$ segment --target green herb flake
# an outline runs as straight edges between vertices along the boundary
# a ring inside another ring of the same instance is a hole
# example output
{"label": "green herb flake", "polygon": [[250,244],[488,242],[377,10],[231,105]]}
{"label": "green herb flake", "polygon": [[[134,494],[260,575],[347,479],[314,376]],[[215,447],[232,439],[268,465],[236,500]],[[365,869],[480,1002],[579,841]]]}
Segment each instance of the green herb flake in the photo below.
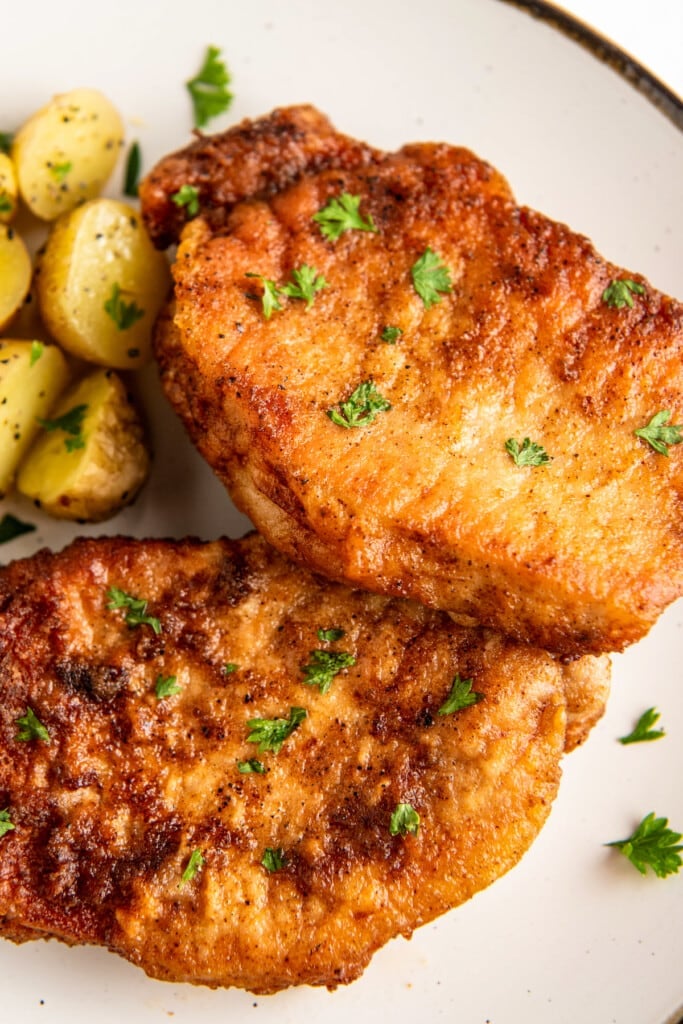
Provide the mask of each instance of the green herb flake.
{"label": "green herb flake", "polygon": [[20,728],[15,736],[15,740],[24,742],[28,742],[37,739],[47,743],[51,742],[47,728],[40,721],[33,710],[28,706],[24,715],[16,719],[15,724]]}
{"label": "green herb flake", "polygon": [[9,513],[5,513],[0,521],[0,544],[6,543],[26,533],[33,532],[36,528],[34,524],[28,523],[21,520]]}
{"label": "green herb flake", "polygon": [[204,61],[198,73],[185,84],[192,99],[194,127],[201,128],[214,118],[226,111],[232,102],[233,95],[228,88],[231,80],[230,74],[221,56],[221,50],[214,46],[208,46],[205,54]]}
{"label": "green herb flake", "polygon": [[267,770],[264,764],[259,759],[250,759],[246,760],[241,760],[237,761],[237,765],[238,771],[242,774],[265,774]]}
{"label": "green herb flake", "polygon": [[186,867],[181,876],[181,880],[178,887],[179,888],[183,885],[188,883],[193,880],[205,863],[204,857],[199,849],[194,849],[190,856]]}
{"label": "green herb flake", "polygon": [[0,192],[0,214],[9,213],[13,210],[14,205],[10,197],[5,191]]}
{"label": "green herb flake", "polygon": [[335,642],[343,638],[346,631],[340,628],[333,627],[328,629],[319,628],[317,631],[317,637],[322,642]]}
{"label": "green herb flake", "polygon": [[279,299],[279,291],[278,287],[274,281],[260,274],[247,272],[246,277],[258,279],[263,284],[263,293],[261,297],[262,307],[265,319],[269,320],[273,312],[278,311],[282,309]]}
{"label": "green herb flake", "polygon": [[63,183],[66,177],[72,169],[73,165],[71,161],[66,161],[62,163],[48,164],[50,173],[59,184]]}
{"label": "green herb flake", "polygon": [[323,276],[318,274],[314,268],[304,263],[300,268],[291,270],[292,282],[284,285],[279,289],[280,294],[295,299],[305,300],[307,310],[311,306],[317,293],[328,285]]}
{"label": "green herb flake", "polygon": [[310,662],[302,667],[304,677],[303,681],[306,685],[318,687],[320,693],[324,695],[328,692],[334,679],[343,669],[353,666],[356,660],[354,656],[345,652],[333,652],[322,650],[314,650],[309,653]]}
{"label": "green herb flake", "polygon": [[108,610],[126,609],[126,614],[123,621],[131,628],[141,625],[149,625],[158,636],[162,631],[158,618],[146,615],[147,600],[133,597],[117,587],[112,587],[106,592],[109,599],[107,606]]}
{"label": "green herb flake", "polygon": [[200,207],[199,202],[199,192],[198,188],[185,182],[180,189],[171,196],[172,202],[180,208],[185,207],[187,214],[191,217],[196,216],[199,212]]}
{"label": "green herb flake", "polygon": [[41,341],[32,341],[30,355],[29,366],[33,367],[42,356],[44,352],[44,345]]}
{"label": "green herb flake", "polygon": [[228,675],[238,671],[239,667],[237,663],[232,662],[228,662],[223,665],[222,672],[223,670],[223,674]]}
{"label": "green herb flake", "polygon": [[8,155],[10,154],[11,149],[14,137],[13,133],[9,132],[0,131],[0,151]]}
{"label": "green herb flake", "polygon": [[136,305],[135,300],[127,304],[121,297],[121,290],[119,285],[116,281],[112,286],[110,298],[106,300],[103,307],[106,312],[114,322],[117,328],[122,331],[130,328],[145,315],[145,311]]}
{"label": "green herb flake", "polygon": [[390,834],[393,836],[399,835],[404,836],[409,833],[413,835],[417,835],[419,830],[420,822],[420,817],[410,803],[398,803],[391,816],[389,827]]}
{"label": "green herb flake", "polygon": [[627,735],[619,737],[619,742],[624,745],[635,743],[656,740],[666,735],[663,729],[654,729],[653,727],[659,719],[660,715],[653,706],[641,715],[632,731]]}
{"label": "green herb flake", "polygon": [[411,275],[414,287],[427,309],[441,301],[441,294],[452,292],[452,284],[449,269],[442,264],[440,256],[428,247],[411,268]]}
{"label": "green herb flake", "polygon": [[389,344],[395,344],[403,332],[401,328],[394,326],[385,326],[382,331],[380,336],[382,341]]}
{"label": "green herb flake", "polygon": [[665,409],[655,414],[645,427],[634,430],[634,434],[648,443],[658,453],[668,457],[669,453],[668,446],[683,443],[683,425],[667,425],[672,413]]}
{"label": "green herb flake", "polygon": [[270,873],[276,872],[286,866],[287,862],[284,849],[280,848],[276,848],[266,847],[260,862],[266,869]]}
{"label": "green herb flake", "polygon": [[131,145],[128,152],[125,169],[123,190],[125,195],[134,198],[138,197],[140,175],[142,162],[141,149],[138,142],[134,141]]}
{"label": "green herb flake", "polygon": [[474,705],[484,699],[484,694],[472,691],[473,680],[471,678],[467,679],[461,679],[458,673],[454,678],[450,692],[446,700],[438,710],[438,715],[448,715]]}
{"label": "green herb flake", "polygon": [[331,198],[312,218],[319,226],[321,232],[326,239],[336,241],[344,231],[357,230],[376,233],[378,230],[373,221],[371,216],[364,218],[359,210],[361,197],[344,192],[338,197]]}
{"label": "green herb flake", "polygon": [[246,722],[249,730],[248,742],[257,744],[259,753],[271,751],[277,754],[285,741],[300,725],[307,716],[307,711],[300,707],[291,707],[288,719],[253,719]]}
{"label": "green herb flake", "polygon": [[15,829],[15,825],[11,822],[10,812],[8,808],[0,811],[0,839],[9,832]]}
{"label": "green herb flake", "polygon": [[646,291],[645,287],[641,284],[629,279],[618,279],[612,281],[604,291],[602,295],[602,299],[608,306],[619,309],[626,307],[633,308],[634,304],[632,294],[644,295]]}
{"label": "green herb flake", "polygon": [[177,684],[177,678],[174,674],[166,677],[160,674],[157,678],[155,685],[155,694],[158,700],[161,700],[168,697],[182,692],[182,687]]}
{"label": "green herb flake", "polygon": [[373,422],[378,412],[391,410],[391,404],[378,392],[374,383],[369,380],[360,384],[353,392],[346,401],[339,403],[339,410],[334,408],[327,410],[327,415],[336,425],[346,428],[357,428],[367,426]]}
{"label": "green herb flake", "polygon": [[84,447],[85,442],[82,433],[83,421],[88,409],[87,404],[81,404],[73,407],[61,416],[51,419],[45,419],[38,417],[39,424],[48,432],[59,430],[69,435],[65,440],[65,446],[68,452]]}
{"label": "green herb flake", "polygon": [[654,812],[650,812],[640,823],[631,836],[626,839],[607,843],[606,846],[616,848],[629,859],[634,866],[644,876],[649,866],[656,876],[662,878],[678,872],[683,863],[680,854],[683,848],[680,842],[683,836],[668,828],[668,818],[656,818]]}
{"label": "green herb flake", "polygon": [[528,466],[535,467],[549,463],[551,458],[543,447],[533,442],[527,436],[523,440],[521,446],[517,440],[511,437],[506,440],[505,445],[505,449],[518,467],[524,467]]}

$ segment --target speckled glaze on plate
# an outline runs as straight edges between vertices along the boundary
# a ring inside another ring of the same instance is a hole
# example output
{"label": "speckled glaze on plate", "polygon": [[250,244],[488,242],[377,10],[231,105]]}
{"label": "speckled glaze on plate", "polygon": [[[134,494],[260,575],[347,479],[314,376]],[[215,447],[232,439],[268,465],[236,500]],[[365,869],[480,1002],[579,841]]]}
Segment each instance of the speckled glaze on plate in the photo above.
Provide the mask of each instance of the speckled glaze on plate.
{"label": "speckled glaze on plate", "polygon": [[[1,129],[11,129],[54,93],[85,84],[109,94],[124,115],[129,140],[140,140],[145,167],[189,138],[191,111],[182,83],[194,73],[208,43],[221,47],[233,74],[235,103],[213,128],[292,102],[311,101],[331,116],[340,129],[386,148],[421,139],[441,139],[468,146],[505,173],[519,200],[588,234],[607,258],[648,276],[656,286],[683,299],[683,135],[674,95],[639,73],[640,91],[602,59],[557,28],[552,4],[512,4],[489,0],[441,0],[399,8],[389,0],[294,0],[246,5],[229,0],[194,0],[193,5],[124,0],[106,10],[81,0],[64,0],[59,5],[14,7],[11,15],[12,39],[0,63]],[[683,601],[671,608],[645,640],[614,660],[613,692],[607,714],[586,745],[566,760],[561,790],[546,827],[519,866],[463,907],[418,931],[410,942],[396,940],[379,952],[361,980],[334,993],[301,988],[267,998],[153,982],[122,960],[99,949],[69,949],[54,942],[0,946],[3,998],[0,1018],[30,1024],[119,1024],[123,1019],[142,1024],[172,1019],[177,1024],[215,1024],[248,1018],[266,1024],[299,1024],[303,1019],[369,1024],[382,1017],[403,1024],[419,1019],[486,1024],[656,1024],[677,1019],[683,999],[683,874],[663,880],[642,876],[604,843],[625,836],[649,810],[669,817],[672,826],[683,832],[683,661]],[[153,367],[140,380],[148,405],[155,456],[153,478],[137,503],[107,524],[87,528],[49,522],[20,501],[3,501],[1,509],[38,522],[38,530],[3,547],[3,560],[29,553],[44,543],[59,548],[77,534],[238,536],[248,527],[194,451],[159,394]],[[623,747],[616,742],[651,705],[658,707],[667,736],[659,742]],[[120,194],[122,167],[108,190]]]}

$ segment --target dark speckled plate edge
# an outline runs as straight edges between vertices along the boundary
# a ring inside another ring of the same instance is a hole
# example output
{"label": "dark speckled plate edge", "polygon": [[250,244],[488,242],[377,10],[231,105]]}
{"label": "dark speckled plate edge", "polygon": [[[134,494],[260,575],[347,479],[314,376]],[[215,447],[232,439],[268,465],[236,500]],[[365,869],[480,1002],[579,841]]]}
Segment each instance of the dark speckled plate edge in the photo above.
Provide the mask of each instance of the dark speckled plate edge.
{"label": "dark speckled plate edge", "polygon": [[524,11],[535,18],[548,23],[588,51],[619,74],[661,111],[679,129],[683,132],[683,100],[634,58],[614,43],[568,12],[545,0],[500,0]]}

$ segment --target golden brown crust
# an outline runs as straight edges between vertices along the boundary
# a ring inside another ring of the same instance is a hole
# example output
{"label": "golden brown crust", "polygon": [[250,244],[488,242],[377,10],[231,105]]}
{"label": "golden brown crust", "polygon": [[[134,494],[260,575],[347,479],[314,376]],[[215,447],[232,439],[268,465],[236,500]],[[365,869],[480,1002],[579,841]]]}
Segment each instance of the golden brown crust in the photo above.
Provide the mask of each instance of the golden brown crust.
{"label": "golden brown crust", "polygon": [[[667,604],[683,593],[682,448],[665,458],[633,435],[660,409],[671,410],[672,422],[683,423],[683,306],[601,258],[585,237],[515,204],[503,177],[465,150],[436,144],[408,145],[396,154],[358,153],[358,145],[339,135],[334,146],[326,121],[321,136],[329,150],[318,162],[314,128],[306,137],[298,163],[276,182],[277,144],[256,151],[255,194],[238,189],[218,220],[213,206],[186,227],[175,264],[175,319],[163,318],[155,342],[165,388],[196,444],[256,526],[284,553],[319,572],[370,590],[405,595],[567,656],[620,649],[644,635]],[[329,282],[309,309],[292,299],[266,321],[259,299],[261,285],[245,275],[257,272],[281,285],[305,262]],[[325,241],[312,217],[330,198],[344,192],[361,196],[361,213],[372,216],[379,232],[347,231],[335,242]],[[365,428],[347,430],[330,421],[326,413],[368,379],[393,406]],[[410,268],[429,246],[451,271],[453,291],[427,310],[411,284]],[[152,172],[157,196],[196,171],[192,148]],[[553,459],[544,467],[517,467],[504,449],[508,437],[540,443]],[[610,308],[601,297],[610,280],[627,276],[647,288],[631,308]],[[245,125],[214,140],[215,153],[243,144]],[[404,330],[395,345],[380,340],[386,324]],[[277,112],[280,122],[301,117],[297,109]],[[224,164],[213,161],[225,195]],[[210,159],[201,174],[212,176]]]}
{"label": "golden brown crust", "polygon": [[[0,809],[8,808],[15,829],[0,839],[0,933],[17,942],[41,936],[106,945],[157,978],[271,991],[296,983],[333,986],[357,978],[377,948],[470,897],[518,861],[545,820],[557,788],[566,717],[563,670],[551,657],[485,631],[459,628],[448,616],[409,602],[349,590],[291,566],[255,534],[239,542],[81,540],[56,555],[45,552],[0,570]],[[247,740],[249,719],[287,717],[290,707],[305,707],[308,716],[277,753],[259,751]],[[351,653],[357,661],[335,678],[327,694],[304,684],[302,668],[316,649]],[[157,618],[161,628],[125,625],[125,610],[106,608],[111,586],[149,602],[144,613]],[[482,701],[453,715],[438,714],[456,673],[471,680]],[[422,817],[418,836],[391,836],[388,826],[398,802],[412,803]],[[17,741],[17,721],[30,707],[49,732],[49,740]],[[285,850],[286,867],[270,875],[260,862],[266,847]],[[185,885],[181,879],[193,850],[200,850],[205,864]],[[181,691],[157,700],[155,682],[173,675]],[[240,774],[236,762],[260,757],[267,774]],[[344,628],[340,640],[320,640],[317,629]]]}

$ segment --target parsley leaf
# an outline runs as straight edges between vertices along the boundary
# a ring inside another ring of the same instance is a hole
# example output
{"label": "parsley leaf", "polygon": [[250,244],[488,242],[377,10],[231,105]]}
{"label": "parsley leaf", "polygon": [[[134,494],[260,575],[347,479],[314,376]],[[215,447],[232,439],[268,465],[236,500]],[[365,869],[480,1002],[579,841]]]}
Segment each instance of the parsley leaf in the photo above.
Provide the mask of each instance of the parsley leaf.
{"label": "parsley leaf", "polygon": [[543,447],[533,442],[526,436],[520,446],[517,440],[513,438],[508,438],[505,443],[505,449],[517,466],[538,466],[546,464],[551,461],[551,458]]}
{"label": "parsley leaf", "polygon": [[11,821],[9,809],[7,808],[0,811],[0,839],[7,833],[15,829],[15,825]]}
{"label": "parsley leaf", "polygon": [[683,862],[679,854],[683,849],[683,845],[679,845],[682,838],[681,834],[668,829],[668,818],[655,818],[654,812],[650,812],[640,823],[628,839],[610,842],[604,845],[616,848],[628,858],[641,874],[646,874],[647,866],[651,867],[656,876],[662,878],[678,872]]}
{"label": "parsley leaf", "polygon": [[252,773],[261,774],[265,774],[267,770],[264,764],[259,759],[250,759],[246,760],[239,760],[237,763],[238,771],[242,774],[248,774]]}
{"label": "parsley leaf", "polygon": [[378,231],[370,215],[364,219],[359,210],[361,197],[344,192],[338,197],[331,198],[312,218],[320,227],[321,232],[326,239],[336,241],[343,232],[349,230],[358,230],[374,232]]}
{"label": "parsley leaf", "polygon": [[44,345],[42,342],[33,340],[31,346],[29,366],[32,367],[42,357],[44,350]]}
{"label": "parsley leaf", "polygon": [[131,146],[128,153],[125,170],[123,190],[125,195],[134,198],[138,197],[138,188],[141,169],[141,149],[138,142],[134,141]]}
{"label": "parsley leaf", "polygon": [[190,856],[186,867],[181,876],[181,880],[179,884],[178,888],[194,879],[197,874],[206,861],[199,849],[194,849]]}
{"label": "parsley leaf", "polygon": [[3,191],[0,194],[0,213],[10,213],[12,210],[14,205],[11,199],[7,193]]}
{"label": "parsley leaf", "polygon": [[266,847],[260,862],[266,869],[270,873],[275,872],[283,868],[287,863],[284,849],[280,848],[274,848]]}
{"label": "parsley leaf", "polygon": [[67,175],[72,169],[73,165],[71,161],[67,161],[60,164],[48,164],[50,173],[58,183],[62,183],[65,179]]}
{"label": "parsley leaf", "polygon": [[327,629],[319,628],[317,631],[317,637],[322,642],[334,642],[342,639],[345,634],[345,630],[335,627]]}
{"label": "parsley leaf", "polygon": [[9,132],[0,131],[0,152],[7,154],[9,154],[12,146],[14,136],[13,133]]}
{"label": "parsley leaf", "polygon": [[272,751],[278,753],[286,739],[296,730],[307,716],[307,711],[300,707],[291,707],[288,719],[252,719],[247,722],[249,731],[248,742],[258,744],[258,752]]}
{"label": "parsley leaf", "polygon": [[65,446],[68,452],[84,447],[85,441],[82,435],[83,421],[88,408],[87,404],[81,404],[73,407],[61,416],[51,419],[37,418],[40,425],[48,432],[60,430],[69,435],[65,440]]}
{"label": "parsley leaf", "polygon": [[49,744],[50,740],[47,728],[43,725],[30,707],[27,707],[25,715],[19,717],[15,720],[15,724],[20,727],[14,739],[18,741],[27,742],[37,738]]}
{"label": "parsley leaf", "polygon": [[373,422],[378,412],[391,410],[391,404],[378,392],[374,383],[369,380],[360,384],[353,392],[346,401],[339,403],[339,411],[334,408],[327,410],[327,414],[332,421],[339,426],[347,428],[366,426]]}
{"label": "parsley leaf", "polygon": [[602,299],[608,306],[619,309],[627,306],[632,308],[634,304],[633,302],[632,293],[641,295],[645,294],[646,288],[641,284],[629,279],[618,279],[612,281],[603,292]]}
{"label": "parsley leaf", "polygon": [[438,710],[438,715],[448,715],[473,705],[484,699],[484,694],[472,691],[472,679],[461,679],[458,673],[453,680],[452,687],[446,700]]}
{"label": "parsley leaf", "polygon": [[228,109],[234,96],[227,87],[230,83],[231,78],[224,61],[221,58],[221,50],[214,46],[208,46],[205,54],[204,61],[198,73],[185,84],[193,103],[194,126],[200,128]]}
{"label": "parsley leaf", "polygon": [[106,607],[110,610],[122,608],[127,609],[124,621],[128,626],[133,627],[140,625],[149,625],[158,636],[162,631],[158,618],[146,615],[147,600],[133,597],[117,587],[111,587],[107,592],[109,602]]}
{"label": "parsley leaf", "polygon": [[199,212],[199,192],[198,188],[185,182],[178,191],[171,196],[172,202],[179,207],[185,207],[188,215],[192,217],[196,216]]}
{"label": "parsley leaf", "polygon": [[261,298],[263,312],[266,320],[270,319],[273,312],[281,310],[282,307],[279,301],[279,289],[274,281],[260,274],[247,272],[245,276],[251,278],[255,278],[261,281],[263,285],[263,294]]}
{"label": "parsley leaf", "polygon": [[409,833],[413,835],[417,835],[420,823],[420,816],[409,803],[398,803],[391,816],[389,828],[391,836],[400,835],[404,836]]}
{"label": "parsley leaf", "polygon": [[121,299],[121,290],[119,285],[116,281],[112,287],[110,298],[105,301],[104,306],[104,310],[111,318],[119,330],[125,330],[130,328],[140,319],[144,316],[145,311],[139,307],[134,301],[127,303]]}
{"label": "parsley leaf", "polygon": [[641,715],[632,731],[627,735],[619,738],[619,742],[625,745],[632,743],[655,740],[665,736],[664,730],[652,728],[660,718],[660,714],[653,707],[648,709]]}
{"label": "parsley leaf", "polygon": [[323,276],[318,274],[314,268],[304,263],[300,268],[290,271],[293,282],[285,284],[279,290],[281,295],[285,295],[290,298],[306,300],[306,309],[310,308],[314,300],[315,294],[327,286],[327,282]]}
{"label": "parsley leaf", "polygon": [[8,542],[17,537],[26,533],[34,531],[36,529],[35,525],[22,521],[11,514],[5,513],[0,521],[0,544]]}
{"label": "parsley leaf", "polygon": [[425,251],[412,267],[411,272],[414,287],[427,309],[441,301],[441,293],[448,293],[453,289],[449,270],[441,262],[441,257],[428,246]]}
{"label": "parsley leaf", "polygon": [[172,695],[182,692],[182,687],[177,684],[177,677],[173,675],[166,677],[160,674],[157,678],[155,685],[155,694],[158,700],[160,700]]}
{"label": "parsley leaf", "polygon": [[380,336],[383,341],[389,344],[395,344],[397,340],[403,333],[401,328],[394,326],[385,326]]}
{"label": "parsley leaf", "polygon": [[334,679],[342,670],[355,664],[355,657],[347,652],[333,652],[322,650],[314,650],[309,653],[310,662],[301,668],[304,674],[304,684],[312,686],[318,686],[320,694],[326,694],[329,690]]}
{"label": "parsley leaf", "polygon": [[645,427],[634,430],[634,435],[648,442],[654,450],[665,456],[669,455],[668,446],[683,442],[683,425],[666,425],[671,417],[671,411],[663,410],[654,415]]}
{"label": "parsley leaf", "polygon": [[239,667],[237,663],[232,662],[228,662],[223,665],[222,672],[226,675],[231,674],[237,671]]}

